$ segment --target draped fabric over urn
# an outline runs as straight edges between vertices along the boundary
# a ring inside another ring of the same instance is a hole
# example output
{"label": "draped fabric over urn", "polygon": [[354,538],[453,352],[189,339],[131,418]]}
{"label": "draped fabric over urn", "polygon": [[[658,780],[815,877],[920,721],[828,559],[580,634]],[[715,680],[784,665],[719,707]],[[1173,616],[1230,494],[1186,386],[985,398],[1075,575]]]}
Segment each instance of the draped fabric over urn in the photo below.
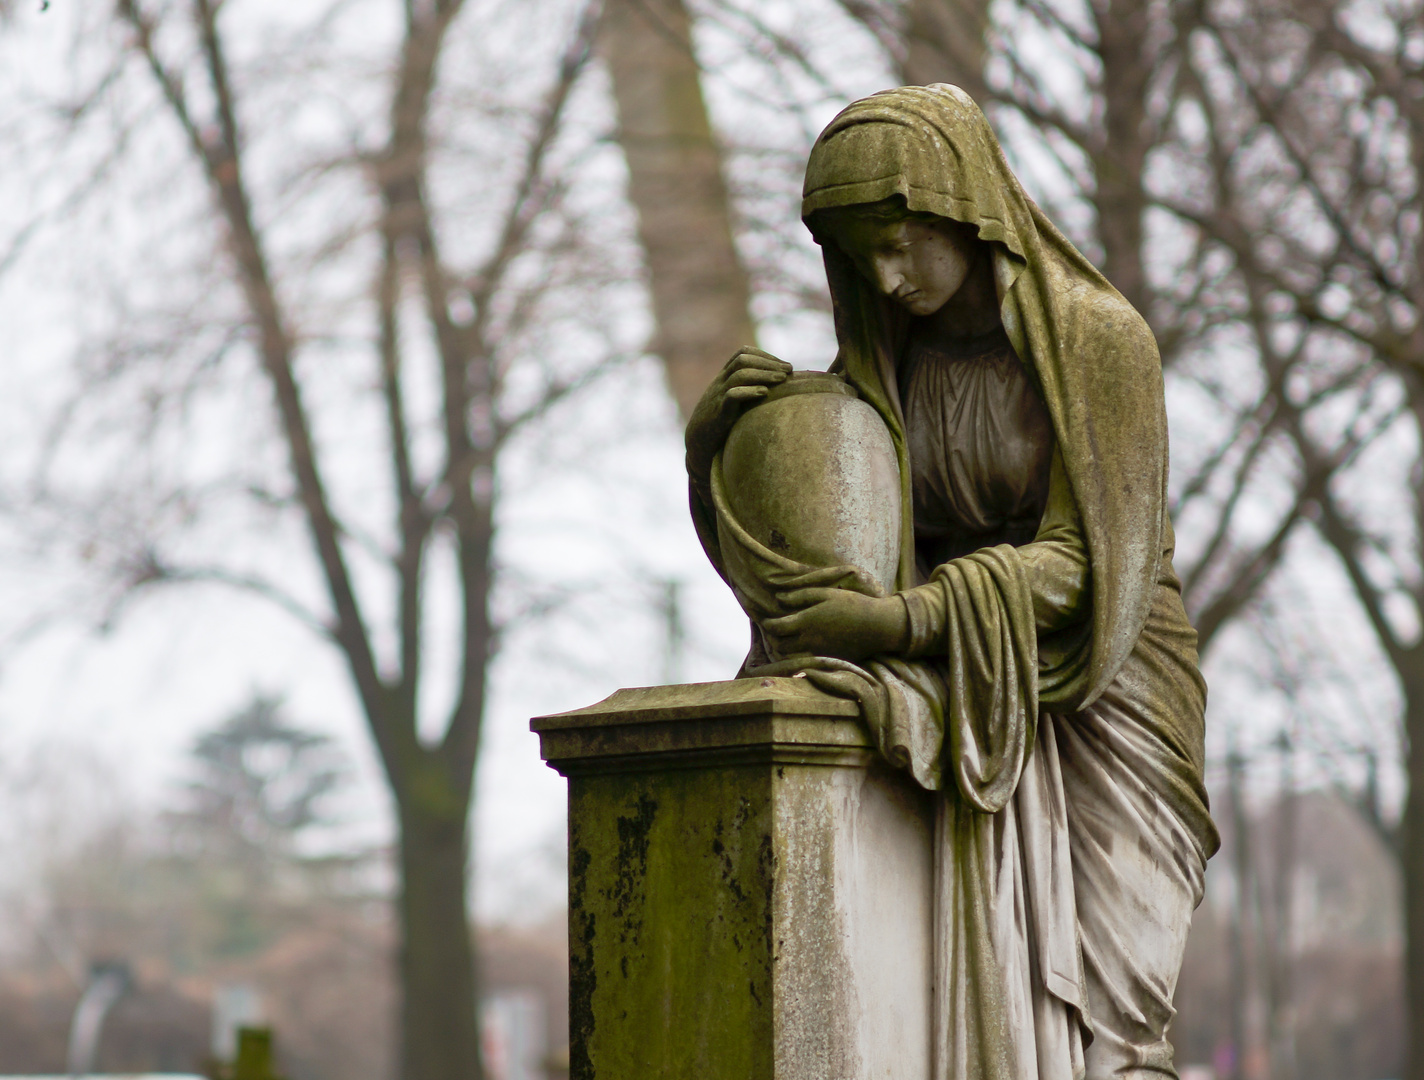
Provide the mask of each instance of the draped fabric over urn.
{"label": "draped fabric over urn", "polygon": [[[1146,322],[1034,206],[1006,164],[985,116],[961,90],[941,85],[886,91],[850,105],[818,137],[807,170],[802,214],[823,248],[840,350],[832,370],[852,392],[793,393],[753,408],[738,424],[708,477],[692,477],[693,514],[704,546],[755,622],[778,613],[777,592],[796,585],[825,584],[904,597],[913,639],[904,655],[861,662],[771,655],[757,632],[743,674],[803,673],[826,691],[858,699],[883,754],[939,797],[936,845],[935,1080],[1020,1080],[1175,1075],[1166,1030],[1191,911],[1200,900],[1205,861],[1218,845],[1202,782],[1205,690],[1172,562],[1174,540],[1166,509],[1167,439],[1160,360]],[[900,196],[912,211],[970,224],[990,247],[1006,345],[985,344],[970,357],[934,356],[912,343],[910,317],[873,290],[818,226],[818,212]],[[796,433],[807,442],[848,531],[846,541],[809,544],[758,518],[749,461],[766,470],[796,458]],[[853,426],[858,465],[837,465],[827,446]],[[892,567],[874,563],[887,526],[898,530]],[[800,396],[804,415],[798,424],[775,418]],[[889,498],[870,523],[853,515]]]}

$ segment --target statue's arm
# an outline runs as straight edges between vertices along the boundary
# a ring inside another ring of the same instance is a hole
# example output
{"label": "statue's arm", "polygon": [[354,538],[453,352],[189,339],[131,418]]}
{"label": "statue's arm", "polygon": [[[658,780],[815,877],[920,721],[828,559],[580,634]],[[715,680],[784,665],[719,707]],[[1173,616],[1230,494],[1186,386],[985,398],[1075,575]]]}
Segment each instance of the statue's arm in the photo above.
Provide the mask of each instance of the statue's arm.
{"label": "statue's arm", "polygon": [[694,483],[707,484],[715,455],[722,447],[732,427],[745,409],[766,396],[771,388],[785,381],[792,371],[791,365],[759,349],[745,346],[735,354],[707,387],[688,420],[685,432],[687,470]]}
{"label": "statue's arm", "polygon": [[736,353],[709,385],[694,409],[685,430],[686,468],[689,479],[690,510],[699,539],[712,564],[722,574],[722,565],[710,479],[714,458],[725,442],[729,431],[746,407],[765,397],[770,388],[784,382],[792,370],[789,364],[759,349],[747,346]]}
{"label": "statue's arm", "polygon": [[1029,580],[1037,628],[1040,633],[1052,633],[1078,623],[1089,614],[1091,603],[1091,564],[1081,521],[1060,451],[1055,448],[1051,468],[1048,502],[1035,540],[1019,549]]}
{"label": "statue's arm", "polygon": [[709,480],[696,474],[689,461],[689,500],[691,516],[698,537],[709,560],[720,575],[723,571],[716,521]]}
{"label": "statue's arm", "polygon": [[[1050,478],[1049,497],[1035,541],[1017,548],[1029,581],[1036,627],[1040,634],[1054,633],[1081,621],[1088,613],[1091,603],[1091,568],[1078,510],[1059,451],[1055,449]],[[946,647],[947,603],[944,584],[939,580],[897,594],[905,604],[909,627],[905,655],[912,658],[941,654]]]}

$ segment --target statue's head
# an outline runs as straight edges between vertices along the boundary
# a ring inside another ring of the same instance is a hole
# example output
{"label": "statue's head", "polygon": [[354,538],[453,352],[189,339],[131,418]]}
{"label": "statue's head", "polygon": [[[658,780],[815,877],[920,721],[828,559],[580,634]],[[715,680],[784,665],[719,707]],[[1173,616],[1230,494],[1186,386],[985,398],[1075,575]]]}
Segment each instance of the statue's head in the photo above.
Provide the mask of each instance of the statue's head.
{"label": "statue's head", "polygon": [[983,112],[961,89],[943,84],[927,87],[900,87],[849,104],[820,134],[810,153],[803,191],[803,218],[830,258],[842,255],[867,284],[912,316],[937,313],[960,289],[992,240],[1021,253],[1016,226],[1029,217],[1016,181],[1009,171]]}
{"label": "statue's head", "polygon": [[834,207],[815,211],[808,223],[820,242],[833,244],[877,292],[889,298],[911,315],[926,316],[935,313],[958,292],[982,251],[975,227],[931,213],[911,211],[902,195],[879,201]]}
{"label": "statue's head", "polygon": [[988,121],[975,103],[959,88],[941,84],[886,90],[848,105],[817,138],[808,160],[803,191],[802,217],[832,262],[844,258],[872,288],[912,315],[932,314],[953,296],[991,243],[1021,260],[1034,230],[1030,206],[1003,157]]}

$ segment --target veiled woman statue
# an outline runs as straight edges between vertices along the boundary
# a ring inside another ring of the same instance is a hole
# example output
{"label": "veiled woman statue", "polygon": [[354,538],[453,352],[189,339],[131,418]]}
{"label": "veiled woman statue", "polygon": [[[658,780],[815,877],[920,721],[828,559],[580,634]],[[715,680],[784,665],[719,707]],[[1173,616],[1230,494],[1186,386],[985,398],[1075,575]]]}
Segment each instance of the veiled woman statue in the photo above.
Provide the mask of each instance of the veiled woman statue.
{"label": "veiled woman statue", "polygon": [[807,168],[802,216],[823,250],[840,349],[830,374],[807,375],[756,349],[739,352],[707,392],[687,428],[693,511],[706,550],[753,618],[754,642],[743,675],[803,674],[825,691],[857,698],[883,754],[936,796],[935,1080],[1058,1080],[1175,1075],[1167,1034],[1190,915],[1202,896],[1205,862],[1218,845],[1203,783],[1204,680],[1172,561],[1174,538],[1167,510],[1167,433],[1159,355],[1148,325],[1024,194],[980,109],[957,87],[893,89],[851,104],[818,137]]}

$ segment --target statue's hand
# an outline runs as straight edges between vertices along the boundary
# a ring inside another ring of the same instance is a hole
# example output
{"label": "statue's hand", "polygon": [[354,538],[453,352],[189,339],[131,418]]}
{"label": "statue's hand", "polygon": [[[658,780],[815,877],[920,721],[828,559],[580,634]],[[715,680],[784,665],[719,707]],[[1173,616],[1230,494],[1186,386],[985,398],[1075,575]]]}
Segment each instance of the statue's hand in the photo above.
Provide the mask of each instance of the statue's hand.
{"label": "statue's hand", "polygon": [[780,655],[808,654],[835,657],[852,661],[900,651],[909,632],[906,607],[897,596],[876,598],[849,590],[832,588],[803,588],[782,593],[779,598],[784,607],[796,609],[790,614],[762,622],[762,629]]}
{"label": "statue's hand", "polygon": [[700,478],[709,475],[712,460],[721,448],[729,432],[747,405],[765,396],[770,388],[783,382],[792,371],[791,365],[759,349],[745,348],[737,352],[707,388],[688,421],[685,436],[689,471]]}

